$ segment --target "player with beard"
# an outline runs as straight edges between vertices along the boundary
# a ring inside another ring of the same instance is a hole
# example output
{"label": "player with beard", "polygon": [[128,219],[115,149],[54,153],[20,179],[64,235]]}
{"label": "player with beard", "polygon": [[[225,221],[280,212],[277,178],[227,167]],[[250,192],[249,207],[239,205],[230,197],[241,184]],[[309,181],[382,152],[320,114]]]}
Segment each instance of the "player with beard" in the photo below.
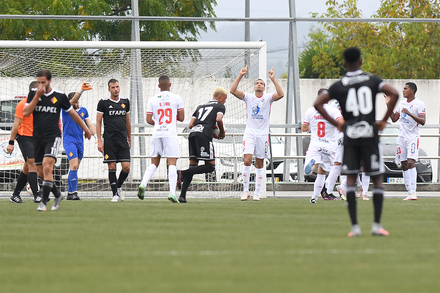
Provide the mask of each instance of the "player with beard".
{"label": "player with beard", "polygon": [[61,140],[61,132],[59,126],[59,120],[61,109],[69,113],[75,123],[79,125],[85,133],[86,138],[90,139],[91,133],[71,105],[66,95],[56,90],[51,87],[52,75],[49,70],[43,70],[38,72],[37,76],[38,88],[30,91],[28,95],[27,102],[22,112],[26,117],[33,113],[33,135],[35,162],[37,166],[38,173],[43,175],[43,197],[37,210],[40,211],[46,211],[46,204],[48,200],[51,190],[55,197],[54,203],[51,210],[59,210],[60,203],[63,198],[60,192],[56,187],[53,177],[53,170],[56,160]]}

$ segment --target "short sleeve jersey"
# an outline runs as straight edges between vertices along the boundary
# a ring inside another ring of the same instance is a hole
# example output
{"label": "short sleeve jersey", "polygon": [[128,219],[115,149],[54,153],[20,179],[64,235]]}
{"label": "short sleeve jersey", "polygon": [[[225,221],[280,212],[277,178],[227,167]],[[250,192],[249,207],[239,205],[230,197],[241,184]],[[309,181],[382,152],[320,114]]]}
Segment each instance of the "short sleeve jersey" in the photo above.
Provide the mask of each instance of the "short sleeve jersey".
{"label": "short sleeve jersey", "polygon": [[419,129],[419,124],[412,118],[405,113],[402,112],[403,108],[407,108],[412,115],[419,116],[426,115],[425,103],[418,99],[415,99],[410,102],[406,101],[403,101],[398,104],[397,110],[400,114],[400,118],[399,136],[406,138],[416,138],[420,136]]}
{"label": "short sleeve jersey", "polygon": [[151,114],[155,122],[152,137],[172,137],[177,136],[177,132],[176,128],[177,122],[177,115],[178,111],[184,109],[182,98],[178,95],[167,91],[162,91],[149,99],[147,107],[147,114]]}
{"label": "short sleeve jersey", "polygon": [[130,104],[128,99],[120,97],[117,101],[113,100],[109,97],[99,100],[97,108],[97,113],[103,114],[104,135],[103,133],[104,139],[127,140],[126,117],[130,110]]}
{"label": "short sleeve jersey", "polygon": [[331,86],[328,91],[331,99],[336,99],[340,104],[343,116],[346,122],[344,128],[344,145],[359,145],[370,142],[379,143],[378,129],[375,125],[376,119],[376,96],[381,90],[384,83],[381,78],[358,70],[354,72],[348,72],[342,79]]}
{"label": "short sleeve jersey", "polygon": [[[311,133],[311,140],[310,144],[321,147],[332,149],[336,148],[337,144],[337,136],[336,127],[325,119],[314,107],[310,107],[306,112],[304,117],[303,124],[307,124],[310,125]],[[327,112],[333,119],[337,120],[343,118],[339,110],[328,105],[329,104],[324,104],[324,108]]]}
{"label": "short sleeve jersey", "polygon": [[25,105],[27,101],[27,99],[23,99],[17,104],[15,113],[15,117],[22,119],[22,121],[19,126],[18,129],[18,134],[21,136],[25,136],[32,137],[33,135],[33,114],[29,115],[28,117],[24,116],[23,111]]}
{"label": "short sleeve jersey", "polygon": [[[59,125],[61,110],[62,109],[67,112],[73,108],[65,94],[54,89],[53,89],[48,93],[44,93],[37,104],[33,113],[33,135],[34,139],[48,139],[57,137],[61,137],[61,133]],[[28,104],[32,101],[36,93],[36,89],[32,89],[28,94],[27,103]]]}
{"label": "short sleeve jersey", "polygon": [[202,133],[208,141],[212,141],[213,131],[216,125],[216,120],[217,114],[225,115],[225,106],[221,103],[216,100],[213,100],[198,106],[192,116],[192,118],[195,118],[195,122],[193,128],[191,129],[191,133]]}
{"label": "short sleeve jersey", "polygon": [[[62,112],[63,132],[63,139],[64,141],[73,142],[83,142],[84,138],[83,137],[83,132],[84,132],[80,125],[76,124],[76,123],[72,118],[69,113]],[[80,107],[76,112],[83,121],[85,121],[85,119],[89,118],[89,115],[87,109],[83,107]]]}
{"label": "short sleeve jersey", "polygon": [[247,117],[247,121],[246,125],[245,132],[246,133],[257,135],[268,135],[269,133],[270,113],[271,109],[271,105],[273,102],[272,94],[262,94],[264,96],[258,97],[254,94],[248,93],[244,93],[243,101],[246,103]]}

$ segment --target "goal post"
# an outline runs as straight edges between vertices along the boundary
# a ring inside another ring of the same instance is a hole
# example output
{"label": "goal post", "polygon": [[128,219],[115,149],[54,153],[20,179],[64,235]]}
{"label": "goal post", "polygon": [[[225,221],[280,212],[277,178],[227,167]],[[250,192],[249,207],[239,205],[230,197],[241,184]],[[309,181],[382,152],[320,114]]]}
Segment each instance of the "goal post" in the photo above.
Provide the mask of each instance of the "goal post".
{"label": "goal post", "polygon": [[[107,85],[108,79],[115,78],[120,82],[121,96],[130,99],[130,116],[132,124],[132,160],[130,174],[123,187],[126,197],[135,196],[144,170],[151,163],[148,156],[153,127],[146,124],[145,117],[146,106],[149,98],[158,92],[158,76],[167,75],[171,78],[171,91],[181,96],[184,102],[185,112],[185,121],[178,124],[179,141],[181,156],[177,164],[177,170],[187,169],[188,165],[188,131],[187,126],[192,114],[197,106],[211,99],[214,89],[221,86],[228,90],[244,64],[249,64],[249,72],[240,83],[240,90],[252,92],[255,79],[260,78],[267,81],[266,42],[110,42],[88,41],[1,41],[0,46],[0,80],[1,102],[14,101],[15,97],[27,96],[29,83],[34,80],[37,72],[42,69],[49,69],[52,73],[52,87],[67,93],[77,91],[83,82],[91,82],[93,89],[83,93],[80,99],[80,105],[88,109],[93,125],[96,121],[96,108],[99,100],[109,95]],[[242,135],[246,121],[246,105],[229,94],[226,104],[226,113],[224,119],[227,131],[225,140],[214,140],[216,155],[216,173],[208,176],[196,176],[187,196],[220,197],[237,197],[241,194],[242,142]],[[102,157],[93,141],[86,140],[84,154],[78,173],[79,179],[78,191],[80,195],[94,197],[111,196],[108,181],[107,165],[102,162]],[[166,196],[168,191],[167,181],[166,158],[162,160],[147,189],[146,196]],[[59,179],[63,189],[67,190],[68,166],[65,153],[59,159]],[[17,158],[1,158],[0,175],[3,181],[8,181],[11,162]],[[11,124],[10,119],[4,121],[2,108],[2,136],[9,136]]]}

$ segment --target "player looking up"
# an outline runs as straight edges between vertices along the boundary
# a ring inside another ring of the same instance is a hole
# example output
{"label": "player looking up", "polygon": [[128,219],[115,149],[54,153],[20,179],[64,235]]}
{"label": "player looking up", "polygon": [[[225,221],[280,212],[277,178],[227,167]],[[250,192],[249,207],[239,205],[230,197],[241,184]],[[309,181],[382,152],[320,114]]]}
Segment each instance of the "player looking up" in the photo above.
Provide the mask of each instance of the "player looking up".
{"label": "player looking up", "polygon": [[[317,111],[323,115],[329,122],[338,127],[339,130],[344,131],[344,149],[342,173],[347,175],[347,185],[346,194],[349,213],[352,225],[348,237],[361,236],[361,229],[357,221],[356,198],[356,178],[361,169],[362,163],[366,174],[370,175],[374,184],[373,196],[374,212],[374,220],[371,230],[372,235],[389,235],[389,232],[382,228],[380,222],[384,193],[382,182],[383,165],[378,131],[383,129],[398,99],[398,94],[396,90],[387,84],[379,77],[362,72],[361,68],[362,62],[360,49],[352,47],[345,50],[343,54],[345,62],[344,63],[347,73],[342,79],[331,86],[328,91],[324,91],[318,98],[314,105]],[[376,110],[375,100],[378,92],[383,92],[391,97],[387,111],[382,120],[376,123]],[[326,112],[324,106],[330,99],[336,99],[340,103],[345,123],[341,125]]]}
{"label": "player looking up", "polygon": [[239,75],[231,86],[230,93],[246,103],[247,111],[247,119],[245,131],[243,138],[243,144],[244,166],[242,171],[244,192],[241,198],[242,202],[246,200],[250,197],[249,190],[250,171],[252,160],[254,155],[256,159],[256,185],[253,200],[258,201],[260,200],[259,194],[261,189],[262,184],[265,179],[264,158],[270,158],[269,147],[269,128],[271,104],[284,96],[284,92],[275,78],[273,67],[269,72],[269,76],[275,87],[276,93],[270,94],[264,93],[265,89],[265,83],[262,79],[258,79],[254,85],[254,94],[250,93],[246,93],[237,89],[242,78],[248,71],[247,66],[241,69]]}
{"label": "player looking up", "polygon": [[[81,126],[77,125],[70,116],[63,112],[62,114],[63,124],[63,145],[69,161],[69,172],[67,180],[68,182],[68,191],[67,200],[81,200],[77,193],[78,177],[77,172],[84,154],[84,146],[83,131]],[[86,125],[96,140],[96,130],[92,123],[87,110],[85,107],[79,106],[79,99],[84,91],[91,90],[92,86],[87,83],[83,83],[80,91],[69,93],[68,98],[72,106],[81,119]]]}
{"label": "player looking up", "polygon": [[[398,142],[395,162],[402,165],[403,175],[406,188],[409,194],[404,200],[417,200],[416,192],[417,174],[417,170],[415,167],[415,163],[418,159],[418,154],[420,134],[419,129],[420,125],[424,125],[426,121],[426,113],[425,104],[414,96],[417,91],[416,83],[411,82],[407,82],[404,87],[403,91],[403,95],[406,100],[399,103],[397,110],[390,115],[391,120],[395,122],[400,119]],[[386,100],[387,104],[390,103],[388,97]]]}
{"label": "player looking up", "polygon": [[29,92],[27,102],[23,110],[24,116],[28,116],[33,112],[33,135],[35,162],[37,166],[38,173],[43,175],[43,197],[37,210],[40,211],[46,211],[46,206],[51,190],[54,194],[55,198],[52,210],[59,210],[60,202],[63,198],[56,186],[53,179],[53,168],[55,164],[61,140],[61,132],[59,126],[59,119],[61,109],[69,113],[72,118],[83,130],[87,139],[90,139],[91,133],[70,104],[68,98],[64,93],[57,91],[51,87],[52,73],[48,70],[43,70],[38,72],[37,76],[38,88],[33,89]]}
{"label": "player looking up", "polygon": [[[331,170],[334,164],[335,155],[337,146],[337,138],[336,127],[325,119],[314,107],[310,107],[306,112],[304,118],[301,130],[304,132],[311,131],[311,140],[306,154],[305,163],[305,174],[309,176],[318,165],[318,172],[317,177],[314,183],[314,188],[313,195],[310,200],[310,203],[314,204],[317,200],[322,189],[324,189],[325,195],[324,199],[329,200],[333,200],[337,198],[332,194],[326,194],[324,185],[326,172]],[[336,121],[341,124],[344,123],[341,112],[337,109],[325,103],[324,106],[325,111]],[[321,88],[318,92],[318,96],[326,90]]]}
{"label": "player looking up", "polygon": [[[120,97],[120,89],[119,82],[115,79],[110,79],[108,83],[108,90],[111,96],[100,100],[97,107],[96,130],[98,141],[98,149],[103,155],[103,162],[108,164],[108,173],[110,185],[112,192],[112,197],[111,202],[116,202],[123,201],[124,197],[122,193],[122,185],[128,176],[130,169],[131,126],[130,117],[130,104],[128,99]],[[117,179],[116,175],[116,164],[120,161],[122,169]],[[104,133],[101,137],[101,130],[102,120],[104,123]],[[102,140],[104,138],[104,144]]]}
{"label": "player looking up", "polygon": [[154,174],[160,163],[161,156],[168,158],[169,195],[168,199],[174,203],[178,203],[175,193],[177,181],[177,172],[176,163],[180,155],[176,126],[178,121],[183,122],[184,118],[184,107],[182,99],[179,95],[170,92],[171,83],[168,76],[160,76],[159,83],[160,92],[149,99],[147,109],[147,115],[146,119],[147,123],[154,126],[150,150],[151,163],[145,172],[138,190],[138,197],[142,200],[144,199],[145,189],[149,181]]}
{"label": "player looking up", "polygon": [[[217,139],[223,139],[225,136],[225,132],[223,124],[223,117],[225,113],[225,104],[227,97],[227,91],[221,87],[217,87],[214,91],[212,100],[197,107],[192,116],[189,125],[191,131],[188,138],[190,165],[188,169],[181,172],[182,189],[179,199],[178,199],[180,203],[186,203],[186,193],[194,174],[212,173],[215,169],[215,153],[212,141],[214,128],[217,125],[220,131]],[[205,161],[204,165],[198,165],[200,159],[201,160]]]}

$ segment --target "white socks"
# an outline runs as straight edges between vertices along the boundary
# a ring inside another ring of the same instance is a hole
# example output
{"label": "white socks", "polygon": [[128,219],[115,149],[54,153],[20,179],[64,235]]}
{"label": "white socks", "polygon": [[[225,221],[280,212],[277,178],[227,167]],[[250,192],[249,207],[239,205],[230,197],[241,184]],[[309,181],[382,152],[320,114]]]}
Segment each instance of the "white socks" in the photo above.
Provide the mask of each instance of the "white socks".
{"label": "white socks", "polygon": [[265,175],[264,168],[260,168],[259,170],[257,167],[256,172],[256,183],[254,195],[259,195],[261,188]]}
{"label": "white socks", "polygon": [[323,174],[317,174],[316,181],[315,179],[314,185],[313,198],[317,199],[320,195],[322,189],[325,183],[325,175]]}
{"label": "white socks", "polygon": [[369,187],[370,180],[370,176],[365,174],[366,173],[362,172],[362,181],[363,195],[367,195]]}
{"label": "white socks", "polygon": [[327,178],[326,183],[326,187],[327,191],[329,194],[333,192],[334,187],[336,183],[337,177],[340,175],[342,166],[340,165],[333,165],[331,169]]}
{"label": "white socks", "polygon": [[417,171],[415,167],[414,168],[408,169],[409,177],[409,183],[410,187],[409,192],[411,193],[415,193],[416,191],[417,175]]}
{"label": "white socks", "polygon": [[154,164],[151,164],[146,170],[142,179],[142,181],[141,183],[145,186],[147,186],[148,183],[151,178],[154,174],[157,168]]}
{"label": "white socks", "polygon": [[408,170],[406,171],[401,172],[403,173],[404,183],[406,188],[409,193],[411,193],[410,190],[410,171]]}
{"label": "white socks", "polygon": [[243,166],[242,174],[243,178],[243,186],[244,192],[249,192],[249,188],[250,172],[251,166]]}
{"label": "white socks", "polygon": [[175,165],[169,165],[168,168],[168,174],[170,191],[174,196],[175,194],[175,193],[177,182],[177,169]]}

